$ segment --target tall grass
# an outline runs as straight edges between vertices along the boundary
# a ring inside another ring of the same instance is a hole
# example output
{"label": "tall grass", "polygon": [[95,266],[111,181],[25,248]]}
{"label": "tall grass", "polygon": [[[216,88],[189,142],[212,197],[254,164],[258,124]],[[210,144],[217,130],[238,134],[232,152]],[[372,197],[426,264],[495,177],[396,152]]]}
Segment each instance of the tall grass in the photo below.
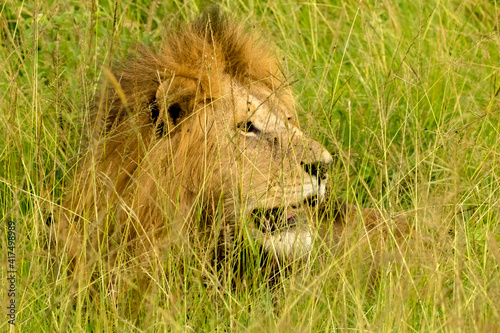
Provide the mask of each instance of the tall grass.
{"label": "tall grass", "polygon": [[[367,272],[366,261],[354,253],[336,253],[316,261],[285,282],[276,297],[264,285],[253,292],[205,289],[194,269],[181,272],[174,263],[168,268],[167,278],[145,304],[139,317],[132,319],[112,305],[105,295],[90,301],[87,288],[80,289],[76,303],[63,278],[55,278],[47,247],[46,218],[60,204],[64,188],[69,187],[83,135],[83,126],[102,75],[101,66],[108,67],[138,42],[157,46],[177,19],[189,20],[200,11],[200,1],[87,1],[40,1],[28,2],[8,0],[0,4],[0,217],[2,221],[0,287],[2,313],[6,307],[6,221],[17,222],[17,331],[105,331],[165,331],[360,331],[429,332],[433,331],[500,332],[500,224],[499,220],[500,156],[500,7],[496,1],[267,1],[222,1],[221,6],[277,44],[275,50],[295,83],[302,129],[323,143],[336,157],[331,173],[333,195],[360,206],[405,213],[417,231],[428,238],[402,259],[382,260],[375,280]],[[2,314],[1,330],[10,327]],[[179,288],[161,289],[174,282]],[[64,265],[55,271],[63,275]]]}

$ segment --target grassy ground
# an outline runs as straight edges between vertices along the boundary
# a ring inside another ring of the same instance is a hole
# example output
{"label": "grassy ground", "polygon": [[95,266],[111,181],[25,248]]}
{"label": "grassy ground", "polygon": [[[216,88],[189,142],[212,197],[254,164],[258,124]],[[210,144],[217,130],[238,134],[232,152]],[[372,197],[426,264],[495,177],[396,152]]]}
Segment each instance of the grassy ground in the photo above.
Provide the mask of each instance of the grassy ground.
{"label": "grassy ground", "polygon": [[368,281],[363,262],[348,254],[339,254],[313,264],[307,271],[285,283],[275,311],[269,290],[263,287],[253,294],[208,292],[192,275],[178,273],[173,281],[179,282],[178,292],[161,292],[145,306],[141,318],[126,318],[103,299],[91,303],[73,302],[64,287],[53,285],[44,235],[46,213],[59,203],[64,189],[69,183],[82,136],[82,125],[102,74],[100,68],[126,55],[128,48],[138,41],[157,46],[174,20],[193,18],[201,7],[197,1],[88,1],[5,1],[0,6],[0,217],[2,221],[0,285],[1,313],[0,330],[6,330],[7,279],[7,220],[16,221],[17,309],[17,331],[102,331],[117,326],[116,331],[229,331],[353,331],[430,332],[435,331],[500,332],[500,224],[499,220],[500,156],[500,5],[495,1],[290,1],[222,1],[223,7],[276,43],[276,50],[295,79],[303,128],[335,154],[336,164],[332,171],[334,194],[354,204],[396,212],[405,211],[416,229],[433,240],[401,260],[382,262],[378,281]]}

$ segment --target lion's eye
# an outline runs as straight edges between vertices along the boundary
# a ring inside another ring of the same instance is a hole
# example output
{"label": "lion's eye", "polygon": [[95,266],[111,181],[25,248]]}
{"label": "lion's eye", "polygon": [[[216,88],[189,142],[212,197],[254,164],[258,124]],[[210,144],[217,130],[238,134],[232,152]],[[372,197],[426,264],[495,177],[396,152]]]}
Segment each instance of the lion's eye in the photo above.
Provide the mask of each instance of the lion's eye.
{"label": "lion's eye", "polygon": [[252,133],[258,136],[259,136],[261,132],[252,122],[248,121],[247,122],[243,122],[239,124],[238,123],[238,128],[242,131],[246,133]]}

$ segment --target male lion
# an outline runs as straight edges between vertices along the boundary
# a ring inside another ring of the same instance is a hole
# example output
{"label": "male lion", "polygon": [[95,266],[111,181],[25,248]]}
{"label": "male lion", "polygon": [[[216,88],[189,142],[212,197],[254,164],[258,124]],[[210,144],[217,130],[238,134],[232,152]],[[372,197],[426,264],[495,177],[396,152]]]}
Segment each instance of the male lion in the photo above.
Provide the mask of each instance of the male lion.
{"label": "male lion", "polygon": [[319,206],[325,199],[327,188],[327,168],[332,162],[332,156],[321,144],[305,135],[299,127],[295,106],[287,79],[277,63],[264,46],[216,11],[210,11],[195,22],[178,30],[168,38],[160,52],[156,53],[145,47],[138,48],[137,55],[111,72],[104,71],[108,82],[96,103],[88,152],[82,159],[78,171],[64,202],[57,226],[58,242],[74,263],[74,267],[86,272],[96,259],[105,255],[111,268],[127,254],[130,261],[160,256],[167,251],[184,251],[186,247],[200,249],[200,254],[220,268],[226,259],[239,251],[236,244],[244,237],[276,262],[289,259],[300,260],[306,257],[312,246],[315,232],[307,221],[313,206]]}

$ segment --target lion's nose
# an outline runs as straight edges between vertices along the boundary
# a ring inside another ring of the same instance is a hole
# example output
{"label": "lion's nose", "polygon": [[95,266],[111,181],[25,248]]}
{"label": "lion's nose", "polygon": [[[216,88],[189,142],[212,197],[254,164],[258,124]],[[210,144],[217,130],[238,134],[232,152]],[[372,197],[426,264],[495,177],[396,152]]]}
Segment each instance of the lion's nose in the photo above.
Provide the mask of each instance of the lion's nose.
{"label": "lion's nose", "polygon": [[315,177],[319,180],[326,180],[327,178],[327,173],[328,165],[332,163],[325,162],[323,162],[307,163],[301,162],[301,165],[305,172]]}
{"label": "lion's nose", "polygon": [[316,177],[319,182],[326,180],[328,176],[328,167],[333,163],[333,159],[330,153],[323,147],[315,141],[316,145],[311,145],[310,150],[318,152],[316,155],[316,158],[307,160],[301,162],[301,165],[305,172],[312,176],[312,177]]}

